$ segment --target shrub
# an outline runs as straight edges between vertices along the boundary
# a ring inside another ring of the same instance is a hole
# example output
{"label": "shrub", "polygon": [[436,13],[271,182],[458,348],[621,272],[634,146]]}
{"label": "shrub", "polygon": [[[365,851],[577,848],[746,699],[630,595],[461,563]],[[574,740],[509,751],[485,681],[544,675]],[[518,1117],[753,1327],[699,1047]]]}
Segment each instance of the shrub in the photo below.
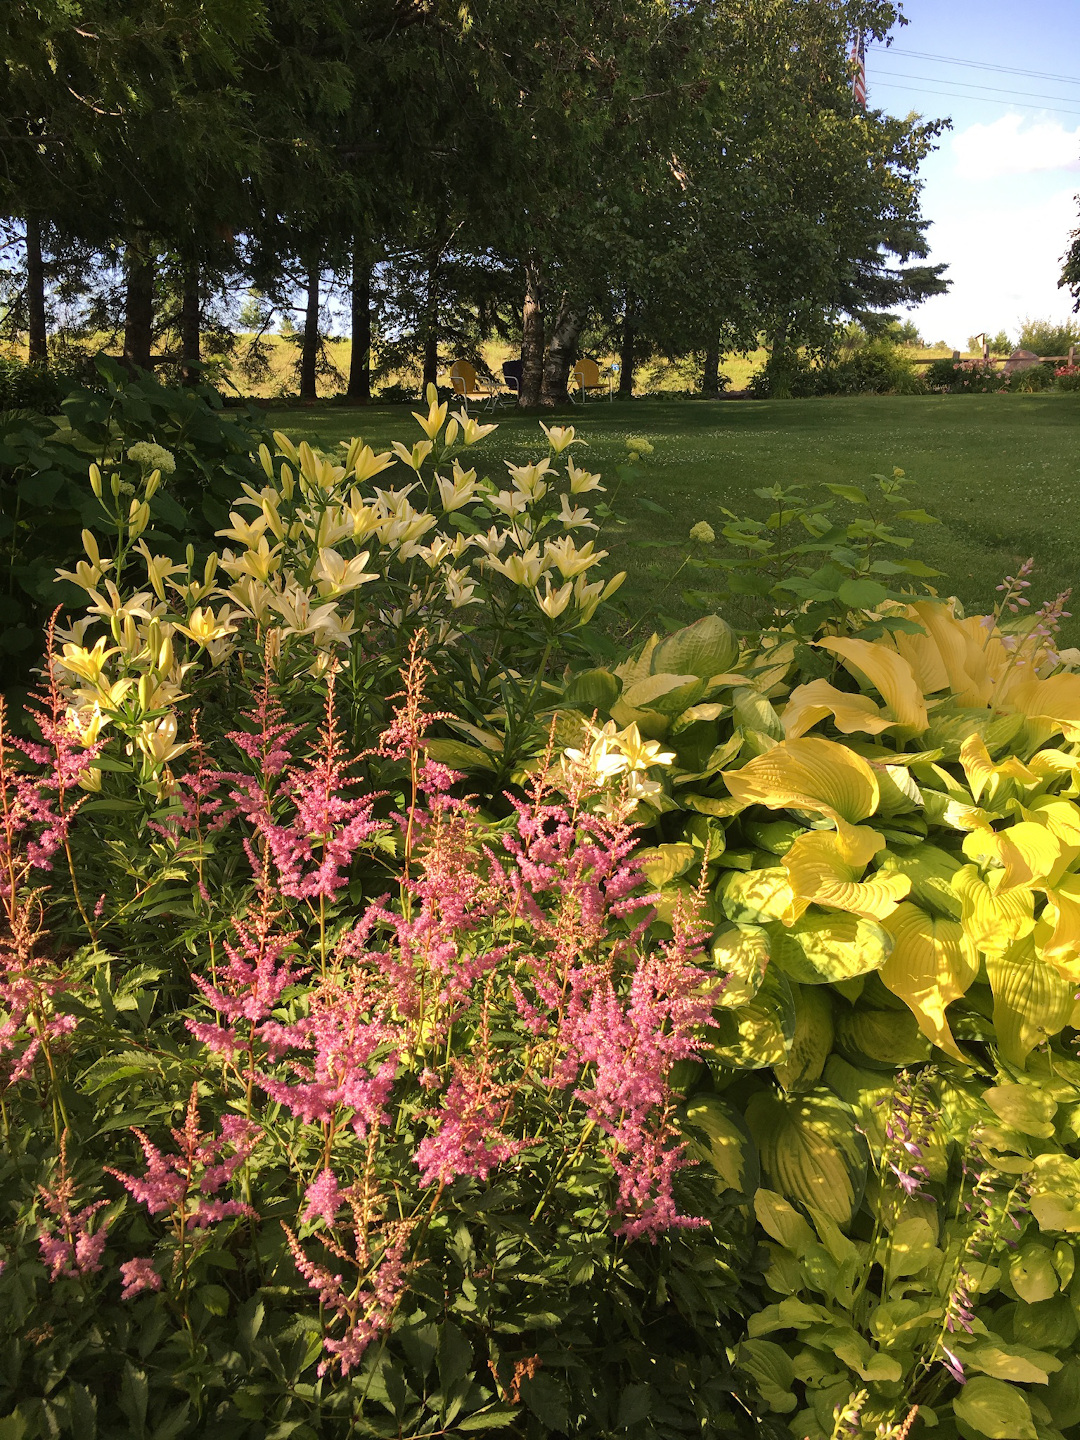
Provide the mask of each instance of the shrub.
{"label": "shrub", "polygon": [[12,410],[28,410],[47,415],[57,414],[66,395],[75,387],[95,384],[96,376],[91,359],[77,352],[61,352],[51,358],[47,365],[37,362],[29,364],[14,356],[0,354],[0,412]]}
{"label": "shrub", "polygon": [[[249,456],[259,437],[251,411],[225,419],[217,392],[205,387],[167,387],[145,372],[134,379],[115,362],[99,355],[94,368],[95,388],[74,387],[61,404],[66,427],[45,416],[16,411],[0,415],[0,522],[4,537],[0,553],[0,688],[8,692],[27,682],[30,667],[39,660],[43,622],[58,603],[79,603],[86,593],[70,580],[56,584],[57,568],[77,571],[87,530],[103,544],[150,480],[156,465],[134,458],[132,447],[159,446],[167,458],[158,473],[141,527],[141,541],[174,563],[191,547],[200,566],[216,529],[228,521],[228,505],[245,481],[256,483],[261,473]],[[104,510],[86,481],[90,461],[109,473],[111,511]]]}
{"label": "shrub", "polygon": [[1014,372],[1009,381],[1008,388],[1015,393],[1042,393],[1053,388],[1055,379],[1055,370],[1052,364],[1039,364]]}
{"label": "shrub", "polygon": [[1055,383],[1055,388],[1068,392],[1080,391],[1080,366],[1070,366],[1066,365],[1054,369]]}
{"label": "shrub", "polygon": [[925,382],[928,389],[942,393],[992,393],[1006,388],[1009,382],[1002,368],[990,361],[976,360],[954,360],[949,356],[934,361],[927,367]]}
{"label": "shrub", "polygon": [[830,363],[820,364],[804,353],[770,357],[765,366],[751,377],[749,389],[756,398],[806,398],[822,395],[882,394],[888,393],[911,394],[923,392],[923,383],[910,361],[893,339],[886,337],[865,341],[852,348],[844,358]]}
{"label": "shrub", "polygon": [[1072,320],[1062,323],[1051,320],[1034,320],[1029,318],[1023,322],[1019,337],[1019,347],[1028,350],[1041,357],[1066,356],[1071,346],[1080,344],[1080,323]]}

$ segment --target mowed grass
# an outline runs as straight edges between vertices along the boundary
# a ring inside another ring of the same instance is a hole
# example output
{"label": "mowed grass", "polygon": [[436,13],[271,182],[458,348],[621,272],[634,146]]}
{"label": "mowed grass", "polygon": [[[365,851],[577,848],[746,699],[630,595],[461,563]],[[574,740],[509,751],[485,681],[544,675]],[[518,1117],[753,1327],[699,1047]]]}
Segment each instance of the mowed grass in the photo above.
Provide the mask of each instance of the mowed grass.
{"label": "mowed grass", "polygon": [[[599,541],[611,553],[604,569],[629,572],[621,597],[627,631],[680,623],[698,613],[680,598],[686,587],[714,591],[718,574],[679,566],[693,552],[688,533],[695,521],[707,520],[720,535],[722,508],[762,516],[769,507],[753,490],[776,483],[860,482],[898,466],[911,478],[910,503],[940,518],[940,525],[913,527],[912,553],[944,573],[937,589],[958,596],[969,610],[992,606],[997,583],[1030,555],[1036,560],[1032,604],[1073,586],[1080,616],[1080,395],[994,396],[862,397],[770,402],[654,399],[622,403],[595,402],[557,416],[557,423],[573,423],[590,447],[577,460],[602,473],[624,523],[605,525]],[[420,437],[409,407],[354,409],[316,407],[268,413],[273,426],[330,452],[357,432],[376,447]],[[505,409],[492,416],[500,427],[474,451],[480,472],[505,485],[505,461],[520,463],[547,453],[537,418]],[[620,487],[615,468],[625,461],[629,436],[646,436],[655,449],[638,467],[639,484]],[[1067,643],[1080,644],[1080,619],[1072,619],[1062,632]],[[736,602],[726,607],[734,624],[747,622]]]}

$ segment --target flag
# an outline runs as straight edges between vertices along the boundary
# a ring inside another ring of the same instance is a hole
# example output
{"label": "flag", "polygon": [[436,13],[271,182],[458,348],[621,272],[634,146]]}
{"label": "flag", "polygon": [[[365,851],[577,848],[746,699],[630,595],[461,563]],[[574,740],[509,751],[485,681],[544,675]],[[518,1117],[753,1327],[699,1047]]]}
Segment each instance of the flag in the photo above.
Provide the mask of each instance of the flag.
{"label": "flag", "polygon": [[850,58],[852,63],[856,68],[852,84],[852,91],[855,101],[865,109],[867,105],[867,91],[865,47],[863,33],[860,29],[855,35],[852,46]]}

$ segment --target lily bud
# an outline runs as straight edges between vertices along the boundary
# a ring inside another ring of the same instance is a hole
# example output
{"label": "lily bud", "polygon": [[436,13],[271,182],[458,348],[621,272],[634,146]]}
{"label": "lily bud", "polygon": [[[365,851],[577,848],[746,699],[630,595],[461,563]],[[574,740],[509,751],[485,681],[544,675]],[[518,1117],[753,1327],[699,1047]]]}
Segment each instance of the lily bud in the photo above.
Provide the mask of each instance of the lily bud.
{"label": "lily bud", "polygon": [[92,464],[89,469],[89,476],[92,490],[96,498],[101,500],[103,483],[100,469],[96,464]]}
{"label": "lily bud", "polygon": [[160,470],[155,469],[147,479],[145,490],[145,499],[150,500],[160,487],[161,481],[161,474]]}

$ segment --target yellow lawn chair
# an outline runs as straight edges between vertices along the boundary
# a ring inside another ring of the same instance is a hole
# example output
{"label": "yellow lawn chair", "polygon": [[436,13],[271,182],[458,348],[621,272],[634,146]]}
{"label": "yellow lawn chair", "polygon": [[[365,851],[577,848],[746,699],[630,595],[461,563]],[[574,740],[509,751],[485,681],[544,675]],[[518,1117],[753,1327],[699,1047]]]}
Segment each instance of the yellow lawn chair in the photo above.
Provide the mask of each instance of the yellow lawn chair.
{"label": "yellow lawn chair", "polygon": [[[604,383],[597,362],[587,357],[581,357],[574,367],[571,378],[578,391],[577,400],[581,403],[585,402],[589,391],[604,389]],[[606,380],[610,400],[613,394],[611,376]],[[572,389],[570,393],[571,399],[576,399]]]}
{"label": "yellow lawn chair", "polygon": [[500,397],[500,392],[491,382],[478,377],[475,368],[470,362],[463,360],[456,360],[451,368],[450,375],[452,391],[464,401],[466,412],[470,401],[494,409]]}

